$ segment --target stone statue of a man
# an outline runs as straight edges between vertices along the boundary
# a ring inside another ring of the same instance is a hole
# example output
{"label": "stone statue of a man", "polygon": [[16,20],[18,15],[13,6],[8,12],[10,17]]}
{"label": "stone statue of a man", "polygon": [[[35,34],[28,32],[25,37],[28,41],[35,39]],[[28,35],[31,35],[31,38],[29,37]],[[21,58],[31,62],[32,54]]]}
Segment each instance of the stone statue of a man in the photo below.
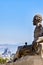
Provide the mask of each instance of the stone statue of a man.
{"label": "stone statue of a man", "polygon": [[42,20],[42,16],[40,15],[35,15],[33,19],[33,25],[36,26],[34,32],[34,39],[38,39],[37,38],[42,36],[42,23],[41,25]]}
{"label": "stone statue of a man", "polygon": [[32,44],[33,46],[33,48],[36,52],[36,49],[38,53],[40,48],[41,51],[40,47],[38,50],[38,45],[41,47],[39,43],[42,42],[43,42],[43,27],[41,23],[42,23],[42,16],[38,14],[34,16],[33,21],[33,25],[36,26],[34,32],[34,40]]}

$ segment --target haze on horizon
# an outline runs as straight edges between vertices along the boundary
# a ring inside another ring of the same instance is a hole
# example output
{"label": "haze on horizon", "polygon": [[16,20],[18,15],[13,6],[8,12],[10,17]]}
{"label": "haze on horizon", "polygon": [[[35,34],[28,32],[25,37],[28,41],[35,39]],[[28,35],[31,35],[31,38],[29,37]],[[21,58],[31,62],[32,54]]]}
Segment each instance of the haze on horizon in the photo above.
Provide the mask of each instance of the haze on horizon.
{"label": "haze on horizon", "polygon": [[39,14],[43,15],[43,1],[37,0],[29,0],[31,1],[27,0],[0,0],[0,44],[8,44],[6,43],[10,44],[19,43],[23,43],[28,42],[28,44],[32,43],[33,37],[33,33],[34,27],[32,23],[33,17],[35,14]]}

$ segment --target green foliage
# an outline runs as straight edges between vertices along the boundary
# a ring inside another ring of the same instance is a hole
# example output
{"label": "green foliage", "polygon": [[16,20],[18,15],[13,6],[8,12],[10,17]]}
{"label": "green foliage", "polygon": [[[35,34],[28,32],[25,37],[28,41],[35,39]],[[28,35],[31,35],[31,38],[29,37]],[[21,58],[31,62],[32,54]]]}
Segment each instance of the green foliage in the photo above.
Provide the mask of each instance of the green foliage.
{"label": "green foliage", "polygon": [[9,59],[5,58],[7,59],[0,58],[0,63],[2,64],[7,63],[5,62]]}

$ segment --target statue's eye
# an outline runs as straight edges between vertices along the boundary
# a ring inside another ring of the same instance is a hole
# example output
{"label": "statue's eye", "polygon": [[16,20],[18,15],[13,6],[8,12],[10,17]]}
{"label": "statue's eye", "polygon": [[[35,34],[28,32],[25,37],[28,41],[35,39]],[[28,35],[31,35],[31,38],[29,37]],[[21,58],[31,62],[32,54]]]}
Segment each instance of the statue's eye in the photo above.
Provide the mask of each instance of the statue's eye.
{"label": "statue's eye", "polygon": [[39,21],[41,19],[39,16]]}

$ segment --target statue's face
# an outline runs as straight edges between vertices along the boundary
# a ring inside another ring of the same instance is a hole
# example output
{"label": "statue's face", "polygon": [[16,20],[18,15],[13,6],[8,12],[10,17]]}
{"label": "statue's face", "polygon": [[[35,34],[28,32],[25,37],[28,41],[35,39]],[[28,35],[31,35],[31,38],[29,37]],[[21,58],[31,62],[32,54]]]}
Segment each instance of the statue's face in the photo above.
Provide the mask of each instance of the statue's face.
{"label": "statue's face", "polygon": [[33,25],[36,25],[36,20],[34,20],[33,23]]}
{"label": "statue's face", "polygon": [[33,19],[33,25],[36,25],[42,21],[42,17],[39,15],[35,15]]}
{"label": "statue's face", "polygon": [[37,17],[34,17],[33,21],[33,25],[37,25]]}

